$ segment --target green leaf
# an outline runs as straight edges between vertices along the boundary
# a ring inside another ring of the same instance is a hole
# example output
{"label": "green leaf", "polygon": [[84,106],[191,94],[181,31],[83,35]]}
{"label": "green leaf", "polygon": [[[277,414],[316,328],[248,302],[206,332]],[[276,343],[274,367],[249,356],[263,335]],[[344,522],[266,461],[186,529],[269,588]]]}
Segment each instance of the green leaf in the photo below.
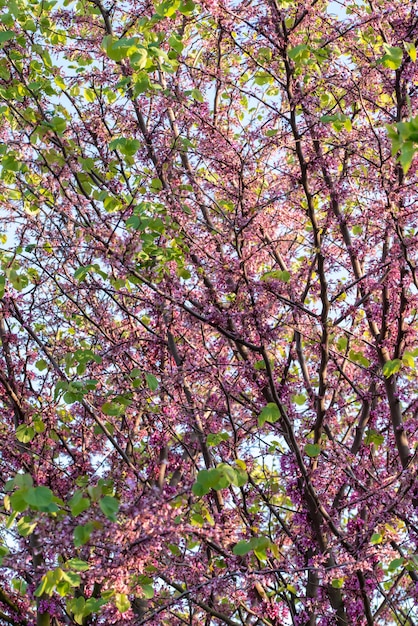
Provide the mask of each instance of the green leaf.
{"label": "green leaf", "polygon": [[139,140],[133,139],[126,139],[123,145],[120,146],[120,152],[126,156],[132,156],[136,154],[136,153],[139,149],[141,145]]}
{"label": "green leaf", "polygon": [[288,283],[290,280],[290,273],[286,270],[283,271],[279,270],[275,270],[266,273],[262,276],[260,280],[265,281],[274,280],[278,280],[282,282]]}
{"label": "green leaf", "polygon": [[336,578],[331,581],[331,586],[336,589],[341,589],[344,585],[344,578],[342,577],[338,578]]}
{"label": "green leaf", "polygon": [[28,285],[28,277],[24,274],[20,273],[19,275],[16,271],[12,270],[9,275],[10,282],[11,282],[13,286],[16,290],[21,291]]}
{"label": "green leaf", "polygon": [[0,44],[4,43],[16,37],[16,33],[14,31],[10,31],[6,30],[7,31],[0,31]]}
{"label": "green leaf", "polygon": [[344,114],[339,113],[337,114],[329,115],[325,115],[320,118],[320,121],[324,123],[331,123],[333,128],[336,132],[340,132],[344,129],[348,131],[352,130],[352,124],[350,118]]}
{"label": "green leaf", "polygon": [[41,371],[45,370],[48,366],[48,362],[43,359],[39,359],[35,364],[36,368],[40,371]]}
{"label": "green leaf", "polygon": [[28,504],[33,507],[45,507],[52,503],[54,496],[52,491],[48,488],[44,486],[41,486],[28,489],[25,494],[25,499]]}
{"label": "green leaf", "polygon": [[70,510],[73,517],[76,517],[86,510],[90,507],[90,500],[83,496],[83,492],[80,490],[78,490],[69,501]]}
{"label": "green leaf", "polygon": [[8,518],[5,524],[5,528],[8,530],[12,527],[18,515],[19,511],[15,510]]}
{"label": "green leaf", "polygon": [[254,553],[257,558],[261,561],[266,561],[267,559],[267,550],[270,545],[270,540],[264,537],[257,539],[255,543],[254,544]]}
{"label": "green leaf", "polygon": [[234,546],[233,550],[233,554],[237,556],[243,556],[247,554],[253,550],[253,545],[252,547],[251,541],[247,541],[243,540],[241,541],[240,541]]}
{"label": "green leaf", "polygon": [[197,482],[195,482],[192,487],[192,492],[195,496],[200,497],[201,497],[209,493],[210,489],[207,489],[206,486],[201,483]]}
{"label": "green leaf", "polygon": [[258,418],[258,424],[261,428],[266,422],[273,423],[277,422],[280,418],[280,413],[277,404],[273,403],[268,403],[262,410]]}
{"label": "green leaf", "polygon": [[235,469],[236,479],[236,483],[235,481],[236,486],[241,487],[245,485],[248,481],[248,473],[244,470],[240,468],[236,468],[238,469]]}
{"label": "green leaf", "polygon": [[125,411],[125,407],[123,404],[114,402],[107,402],[102,405],[101,410],[105,415],[112,416],[118,416],[122,415]]}
{"label": "green leaf", "polygon": [[203,516],[198,513],[192,513],[191,518],[191,524],[194,526],[202,527],[204,525],[205,521],[203,517]]}
{"label": "green leaf", "polygon": [[[238,486],[237,476],[236,471],[234,468],[229,465],[225,463],[219,463],[216,468],[228,482],[228,484],[232,484],[233,485]],[[216,490],[216,485],[215,488]]]}
{"label": "green leaf", "polygon": [[131,229],[138,230],[141,226],[141,222],[142,224],[141,218],[135,215],[129,217],[126,221],[126,227],[129,228],[133,228]]}
{"label": "green leaf", "polygon": [[143,596],[147,599],[152,599],[154,596],[154,589],[152,585],[150,584],[143,584],[145,585],[141,585]]}
{"label": "green leaf", "polygon": [[153,391],[154,391],[158,388],[159,382],[157,378],[154,375],[147,373],[146,372],[145,376],[148,387]]}
{"label": "green leaf", "polygon": [[28,507],[25,496],[26,494],[26,489],[22,489],[17,491],[10,496],[10,503],[12,508],[15,513],[20,513],[26,510]]}
{"label": "green leaf", "polygon": [[365,442],[366,445],[374,444],[377,448],[378,447],[384,442],[384,436],[376,431],[371,429],[366,431]]}
{"label": "green leaf", "polygon": [[191,94],[192,98],[197,101],[202,103],[204,102],[204,98],[200,90],[196,89],[192,89]]}
{"label": "green leaf", "polygon": [[29,488],[33,486],[33,480],[30,474],[16,474],[15,478],[14,476],[13,482],[14,486],[21,488]]}
{"label": "green leaf", "polygon": [[208,434],[207,437],[207,445],[212,446],[216,446],[220,444],[221,442],[226,441],[230,438],[229,434],[225,432],[221,432],[223,433],[212,434]]}
{"label": "green leaf", "polygon": [[115,39],[111,34],[103,38],[102,46],[109,58],[114,61],[118,62],[132,55],[137,51],[137,47],[139,42],[137,38],[125,38]]}
{"label": "green leaf", "polygon": [[68,389],[68,383],[65,381],[61,380],[57,382],[56,386],[55,384],[54,396],[54,400],[57,400],[59,396],[61,391]]}
{"label": "green leaf", "polygon": [[142,47],[137,47],[135,53],[130,56],[131,65],[135,67],[135,70],[141,70],[145,68],[147,64],[148,60],[148,52],[146,48]]}
{"label": "green leaf", "polygon": [[6,545],[2,545],[0,543],[0,565],[2,565],[3,561],[3,560],[9,553],[10,552]]}
{"label": "green leaf", "polygon": [[265,561],[267,557],[267,550],[271,544],[270,540],[266,537],[261,537],[257,538],[253,537],[250,541],[241,541],[236,544],[233,549],[233,553],[238,556],[243,556],[253,551],[256,557],[261,561]]}
{"label": "green leaf", "polygon": [[[8,155],[1,160],[1,165],[4,171],[16,172],[19,171],[20,167],[20,162],[11,154]],[[13,273],[16,274],[16,272]],[[9,274],[12,275],[12,273]]]}
{"label": "green leaf", "polygon": [[[211,489],[220,490],[228,487],[231,483],[230,479],[232,475],[228,477],[228,473],[222,466],[221,469],[213,468],[209,470],[202,470],[198,473],[196,482],[192,488],[193,493],[199,497],[208,493]],[[233,471],[233,468],[226,466]]]}
{"label": "green leaf", "polygon": [[11,582],[13,587],[19,594],[24,595],[27,591],[28,583],[23,580],[19,578],[13,578]]}
{"label": "green leaf", "polygon": [[198,472],[197,478],[197,482],[203,485],[209,489],[215,486],[218,481],[221,474],[218,470],[214,469],[207,470],[205,469]]}
{"label": "green leaf", "polygon": [[413,354],[410,352],[404,352],[402,359],[403,364],[411,368],[413,368],[415,367],[415,363]]}
{"label": "green leaf", "polygon": [[92,485],[88,487],[88,491],[89,495],[93,502],[98,502],[100,498],[103,494],[103,489],[101,484],[96,484],[98,485],[92,486]]}
{"label": "green leaf", "polygon": [[6,282],[6,277],[3,275],[1,275],[0,278],[0,299],[4,297]]}
{"label": "green leaf", "polygon": [[55,132],[60,135],[66,130],[67,124],[65,119],[60,117],[53,117],[50,122],[51,125]]}
{"label": "green leaf", "polygon": [[305,453],[306,453],[308,457],[314,458],[320,455],[321,451],[321,446],[318,444],[306,444],[304,448]]}
{"label": "green leaf", "polygon": [[83,267],[79,267],[74,273],[74,279],[79,280],[77,281],[81,282],[86,278],[87,274],[91,271],[93,267],[92,265],[90,265]]}
{"label": "green leaf", "polygon": [[86,544],[89,540],[94,528],[93,524],[90,522],[85,525],[80,525],[75,528],[73,533],[74,537],[74,547],[78,547]]}
{"label": "green leaf", "polygon": [[48,586],[47,576],[44,576],[41,581],[41,582],[36,589],[34,593],[35,597],[40,597],[40,596],[45,594]]}
{"label": "green leaf", "polygon": [[305,61],[309,60],[310,55],[310,51],[308,46],[304,44],[300,44],[288,50],[288,54],[289,58],[293,60],[296,64],[305,62]]}
{"label": "green leaf", "polygon": [[81,571],[83,572],[89,570],[90,566],[87,562],[76,557],[67,561],[66,564],[67,565],[71,568],[77,571]]}
{"label": "green leaf", "polygon": [[63,397],[64,402],[67,404],[72,404],[75,402],[76,402],[81,399],[82,396],[80,394],[71,392],[66,392]]}
{"label": "green leaf", "polygon": [[73,613],[75,622],[81,626],[83,624],[84,618],[89,615],[91,611],[86,612],[85,608],[86,602],[84,596],[74,598],[70,599],[67,603],[67,611]]}
{"label": "green leaf", "polygon": [[350,350],[348,355],[351,360],[356,363],[358,363],[364,367],[369,367],[370,365],[370,361],[365,357],[361,351]]}
{"label": "green leaf", "polygon": [[307,399],[305,395],[303,394],[296,394],[292,396],[292,401],[296,403],[299,406],[303,406],[306,402]]}
{"label": "green leaf", "polygon": [[31,517],[23,516],[17,523],[17,529],[20,536],[26,537],[33,533],[37,525],[36,521],[34,522]]}
{"label": "green leaf", "polygon": [[80,575],[74,572],[61,570],[62,574],[61,575],[63,580],[64,580],[69,583],[70,587],[77,587],[81,584],[81,579]]}
{"label": "green leaf", "polygon": [[87,102],[91,103],[95,101],[96,97],[95,91],[93,89],[89,88],[85,88],[84,91],[84,96],[87,101]]}
{"label": "green leaf", "polygon": [[42,577],[41,582],[33,594],[37,597],[40,597],[44,595],[52,595],[55,587],[61,579],[62,575],[62,571],[60,568],[56,568],[55,570],[49,571]]}
{"label": "green leaf", "polygon": [[405,141],[402,145],[400,151],[399,161],[402,167],[404,174],[407,174],[412,163],[416,150],[413,141]]}
{"label": "green leaf", "polygon": [[162,181],[158,178],[154,178],[151,182],[151,189],[154,191],[160,191],[163,187]]}
{"label": "green leaf", "polygon": [[22,424],[17,427],[16,432],[16,438],[21,442],[25,444],[29,442],[34,438],[36,433],[35,432],[34,428],[32,426],[28,426],[24,424]]}
{"label": "green leaf", "polygon": [[143,71],[138,73],[133,80],[133,86],[134,98],[141,94],[146,92],[151,89],[151,83],[149,77],[147,73]]}
{"label": "green leaf", "polygon": [[184,47],[184,46],[180,39],[174,34],[172,35],[171,35],[169,39],[169,43],[172,49],[174,49],[176,52],[181,53]]}
{"label": "green leaf", "polygon": [[56,592],[62,597],[64,597],[70,595],[72,590],[70,584],[64,580],[61,580],[56,586]]}
{"label": "green leaf", "polygon": [[128,611],[131,607],[130,601],[129,600],[126,594],[120,593],[116,593],[115,596],[115,605],[116,607],[120,613],[124,613]]}
{"label": "green leaf", "polygon": [[25,22],[22,26],[23,29],[32,32],[36,32],[37,28],[37,27],[34,21],[30,19],[26,21]]}
{"label": "green leaf", "polygon": [[382,543],[383,539],[382,535],[379,533],[374,533],[371,537],[370,542],[372,545],[376,545]]}
{"label": "green leaf", "polygon": [[399,69],[402,63],[403,56],[403,52],[402,48],[398,47],[393,47],[383,43],[383,47],[386,53],[382,58],[381,61],[385,67],[395,70]]}
{"label": "green leaf", "polygon": [[399,359],[395,359],[386,362],[383,367],[383,375],[387,378],[395,374],[401,369],[402,365],[402,361]]}
{"label": "green leaf", "polygon": [[180,6],[180,0],[165,0],[155,7],[156,12],[159,16],[164,17],[171,17],[175,15],[176,11]]}
{"label": "green leaf", "polygon": [[392,572],[405,564],[405,559],[401,557],[397,558],[396,558],[391,561],[388,568],[389,571]]}
{"label": "green leaf", "polygon": [[119,509],[119,501],[114,497],[106,495],[99,501],[100,508],[106,517],[111,521],[116,522],[116,514]]}
{"label": "green leaf", "polygon": [[192,0],[182,0],[178,9],[180,13],[187,16],[192,14],[194,10],[196,5],[195,4]]}
{"label": "green leaf", "polygon": [[417,59],[417,53],[416,46],[411,42],[403,42],[404,47],[412,61],[413,62],[415,63]]}

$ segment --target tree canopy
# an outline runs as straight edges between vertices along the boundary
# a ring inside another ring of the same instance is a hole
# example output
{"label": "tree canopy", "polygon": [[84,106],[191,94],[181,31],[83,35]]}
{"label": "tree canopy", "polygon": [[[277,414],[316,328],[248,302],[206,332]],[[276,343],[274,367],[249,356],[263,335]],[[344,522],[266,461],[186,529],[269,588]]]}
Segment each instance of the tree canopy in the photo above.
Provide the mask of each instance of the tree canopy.
{"label": "tree canopy", "polygon": [[1,515],[0,624],[19,626],[109,625],[238,626],[414,625],[418,619],[418,489],[417,485],[418,229],[417,165],[418,15],[415,3],[398,0],[156,0],[0,0],[0,463]]}

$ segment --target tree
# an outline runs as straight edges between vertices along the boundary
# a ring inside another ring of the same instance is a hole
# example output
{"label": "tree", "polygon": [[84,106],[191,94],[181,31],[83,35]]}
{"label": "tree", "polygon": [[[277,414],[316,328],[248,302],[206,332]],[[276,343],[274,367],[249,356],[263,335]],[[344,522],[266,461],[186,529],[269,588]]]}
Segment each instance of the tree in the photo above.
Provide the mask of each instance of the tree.
{"label": "tree", "polygon": [[416,111],[418,17],[414,3],[380,0],[344,2],[272,0],[164,0],[160,4],[139,0],[0,0],[0,112],[1,310],[0,314],[1,522],[0,624],[27,626],[110,624],[127,625],[412,625],[418,617],[416,442],[418,409],[416,381],[418,285],[417,166],[413,159],[418,136]]}

